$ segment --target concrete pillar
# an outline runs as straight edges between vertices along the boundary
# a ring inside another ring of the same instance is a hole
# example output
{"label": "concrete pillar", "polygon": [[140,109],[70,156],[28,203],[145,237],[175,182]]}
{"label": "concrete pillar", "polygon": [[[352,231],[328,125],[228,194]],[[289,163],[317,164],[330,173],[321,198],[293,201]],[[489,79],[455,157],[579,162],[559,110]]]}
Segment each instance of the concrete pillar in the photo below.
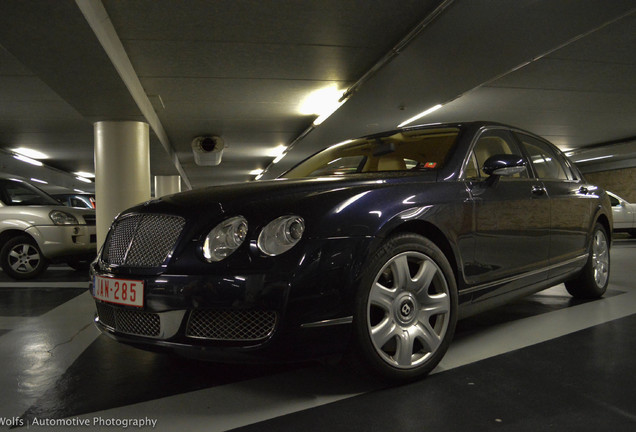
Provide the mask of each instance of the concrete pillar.
{"label": "concrete pillar", "polygon": [[95,155],[95,177],[97,228],[97,244],[99,249],[102,245],[112,222],[118,213],[132,206],[150,199],[150,168],[149,145],[149,126],[145,123],[133,121],[102,121],[94,124]]}
{"label": "concrete pillar", "polygon": [[180,176],[172,175],[174,176],[154,176],[154,186],[155,190],[154,197],[157,198],[164,196],[181,192],[181,187]]}

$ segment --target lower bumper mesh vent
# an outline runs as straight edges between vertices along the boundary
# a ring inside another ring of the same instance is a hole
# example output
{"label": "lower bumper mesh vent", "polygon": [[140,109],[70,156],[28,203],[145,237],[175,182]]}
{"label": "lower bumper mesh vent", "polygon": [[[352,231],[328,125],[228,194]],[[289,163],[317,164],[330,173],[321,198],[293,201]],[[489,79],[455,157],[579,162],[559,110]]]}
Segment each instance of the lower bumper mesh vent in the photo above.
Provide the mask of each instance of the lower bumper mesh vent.
{"label": "lower bumper mesh vent", "polygon": [[113,329],[118,332],[135,335],[154,337],[159,336],[161,328],[160,323],[160,318],[158,314],[139,311],[118,309],[102,303],[96,303],[99,320],[102,324]]}
{"label": "lower bumper mesh vent", "polygon": [[273,334],[277,321],[277,313],[273,311],[229,311],[207,310],[195,310],[191,314],[187,327],[186,334],[187,337],[202,339],[230,341],[256,341],[265,339]]}

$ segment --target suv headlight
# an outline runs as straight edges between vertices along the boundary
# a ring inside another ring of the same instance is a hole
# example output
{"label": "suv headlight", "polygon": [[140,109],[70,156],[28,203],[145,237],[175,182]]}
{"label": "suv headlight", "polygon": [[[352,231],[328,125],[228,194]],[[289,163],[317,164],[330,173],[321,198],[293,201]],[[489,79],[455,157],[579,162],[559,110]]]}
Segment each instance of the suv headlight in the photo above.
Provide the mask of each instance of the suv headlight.
{"label": "suv headlight", "polygon": [[297,244],[301,239],[305,229],[304,221],[300,216],[291,215],[279,217],[265,226],[259,235],[257,244],[259,249],[265,254],[271,256],[275,256],[283,253],[287,251]]}
{"label": "suv headlight", "polygon": [[218,262],[226,258],[242,245],[247,235],[248,227],[247,221],[242,215],[225,220],[212,229],[206,237],[203,246],[203,255],[208,262]]}
{"label": "suv headlight", "polygon": [[78,220],[72,215],[63,211],[55,210],[50,212],[49,216],[55,225],[78,225]]}

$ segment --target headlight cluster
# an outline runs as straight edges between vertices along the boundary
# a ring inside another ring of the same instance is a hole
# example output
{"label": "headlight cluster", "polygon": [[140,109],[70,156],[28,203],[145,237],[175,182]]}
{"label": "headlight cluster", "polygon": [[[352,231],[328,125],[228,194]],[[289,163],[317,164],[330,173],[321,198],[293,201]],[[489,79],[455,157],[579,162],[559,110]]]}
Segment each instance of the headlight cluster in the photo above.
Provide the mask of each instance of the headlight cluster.
{"label": "headlight cluster", "polygon": [[[203,246],[203,256],[209,262],[219,262],[227,257],[240,247],[247,237],[248,227],[247,220],[241,216],[236,216],[222,222],[213,228],[205,238]],[[264,227],[258,237],[257,245],[260,251],[269,256],[275,256],[283,253],[295,246],[301,239],[305,229],[304,221],[300,216],[291,215],[277,218]]]}
{"label": "headlight cluster", "polygon": [[63,211],[55,210],[50,212],[49,216],[55,225],[78,225],[78,220],[72,215]]}
{"label": "headlight cluster", "polygon": [[264,227],[259,236],[257,244],[259,249],[267,255],[272,256],[281,254],[292,248],[302,237],[305,227],[303,219],[298,216],[283,216],[274,220]]}
{"label": "headlight cluster", "polygon": [[205,239],[203,247],[203,253],[205,258],[210,262],[217,262],[222,260],[238,249],[245,239],[247,235],[248,227],[247,221],[243,216],[238,216],[226,220],[214,227],[210,232]]}

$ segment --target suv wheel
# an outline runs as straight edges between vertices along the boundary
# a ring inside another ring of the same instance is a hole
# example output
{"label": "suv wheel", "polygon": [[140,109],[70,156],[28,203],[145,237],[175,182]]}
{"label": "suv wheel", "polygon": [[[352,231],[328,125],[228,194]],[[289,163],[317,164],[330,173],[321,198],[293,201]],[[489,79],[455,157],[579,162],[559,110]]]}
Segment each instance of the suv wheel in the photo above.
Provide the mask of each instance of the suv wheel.
{"label": "suv wheel", "polygon": [[48,261],[42,254],[39,248],[33,239],[27,236],[22,235],[14,237],[7,241],[0,251],[0,264],[5,272],[11,277],[15,279],[21,280],[34,278],[43,272],[48,266]]}

